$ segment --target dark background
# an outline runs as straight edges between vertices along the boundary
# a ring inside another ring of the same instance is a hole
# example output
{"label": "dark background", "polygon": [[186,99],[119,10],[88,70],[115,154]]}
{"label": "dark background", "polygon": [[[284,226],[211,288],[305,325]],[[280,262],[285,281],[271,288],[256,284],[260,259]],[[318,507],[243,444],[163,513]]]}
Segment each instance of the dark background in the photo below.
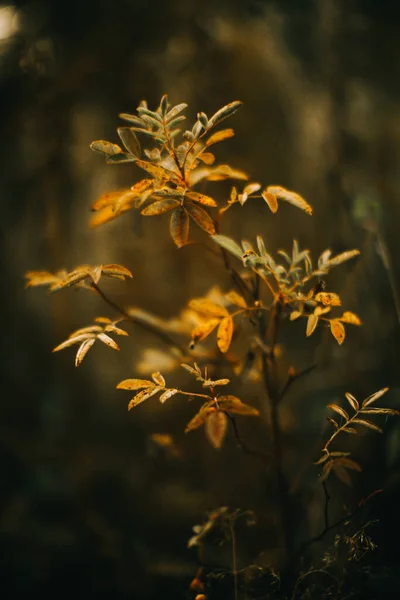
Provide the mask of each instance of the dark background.
{"label": "dark background", "polygon": [[[136,182],[138,171],[130,165],[108,166],[87,147],[93,139],[117,140],[118,112],[133,112],[143,97],[155,109],[163,92],[175,103],[187,101],[192,119],[200,109],[210,114],[233,99],[242,99],[245,105],[232,121],[237,136],[217,153],[220,158],[250,173],[252,179],[297,190],[315,207],[312,219],[287,205],[274,218],[260,201],[231,211],[225,228],[239,239],[262,234],[270,251],[290,247],[293,237],[317,255],[328,246],[337,252],[358,246],[362,257],[332,274],[329,286],[340,293],[347,309],[360,314],[364,327],[351,330],[342,348],[319,332],[306,341],[302,327],[294,324],[285,338],[295,365],[302,368],[317,358],[322,368],[293,390],[281,413],[288,439],[287,471],[302,474],[295,493],[302,496],[307,518],[306,536],[321,530],[322,505],[311,464],[318,452],[328,402],[340,401],[347,389],[361,399],[387,384],[391,389],[384,402],[400,407],[398,367],[400,344],[397,300],[400,242],[399,165],[400,143],[399,11],[396,3],[361,0],[261,2],[239,1],[41,0],[10,3],[0,8],[1,231],[3,343],[0,430],[0,589],[3,598],[17,599],[38,594],[43,598],[183,598],[196,568],[196,553],[185,549],[193,524],[201,522],[204,511],[223,505],[257,508],[265,500],[260,466],[239,452],[231,435],[220,453],[209,448],[201,431],[185,436],[182,429],[194,410],[179,401],[162,408],[152,401],[127,415],[127,396],[114,390],[118,380],[133,376],[147,346],[163,350],[158,340],[137,330],[121,342],[120,354],[95,347],[78,371],[73,368],[73,350],[53,355],[51,349],[98,314],[111,315],[97,298],[70,290],[50,297],[40,289],[24,290],[23,272],[30,269],[71,269],[78,264],[120,262],[132,270],[136,279],[126,284],[107,284],[107,290],[118,302],[140,306],[167,318],[181,312],[190,297],[205,293],[215,282],[227,291],[230,282],[217,263],[193,247],[176,252],[163,217],[138,221],[127,215],[95,231],[88,231],[89,206],[101,192]],[[384,597],[391,597],[396,584],[396,549],[398,533],[400,430],[394,419],[386,423],[383,437],[371,432],[354,447],[355,457],[365,466],[352,489],[333,484],[333,509],[339,514],[378,487],[385,490],[372,504],[368,518],[380,520],[374,531],[378,546],[371,563],[381,573],[389,571]],[[171,460],[148,442],[154,431],[175,434],[182,458]],[[273,543],[252,533],[254,545],[244,540],[240,555],[244,566],[261,550],[273,553]],[[230,188],[217,184],[215,193],[224,201]],[[229,560],[222,549],[216,553],[220,564],[229,568]],[[256,400],[259,389],[249,389],[244,401]],[[242,434],[251,440],[254,433],[247,421]],[[257,428],[260,448],[265,441]]]}

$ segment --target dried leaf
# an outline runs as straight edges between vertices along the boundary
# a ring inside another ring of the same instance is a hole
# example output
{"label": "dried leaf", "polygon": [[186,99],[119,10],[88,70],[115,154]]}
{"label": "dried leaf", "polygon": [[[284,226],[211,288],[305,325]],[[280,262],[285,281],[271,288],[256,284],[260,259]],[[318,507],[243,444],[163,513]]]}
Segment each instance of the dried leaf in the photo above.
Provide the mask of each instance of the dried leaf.
{"label": "dried leaf", "polygon": [[311,336],[317,326],[318,322],[319,319],[317,315],[314,314],[310,314],[307,320],[306,333],[306,337]]}
{"label": "dried leaf", "polygon": [[339,296],[335,293],[331,292],[320,292],[315,295],[314,299],[318,302],[322,303],[325,306],[339,306],[341,305],[341,301]]}
{"label": "dried leaf", "polygon": [[166,115],[166,123],[168,123],[171,121],[181,112],[188,106],[186,103],[181,103],[170,109],[170,110]]}
{"label": "dried leaf", "polygon": [[214,318],[204,323],[199,325],[194,328],[191,335],[193,342],[203,341],[215,328],[220,322],[220,318]]}
{"label": "dried leaf", "polygon": [[340,321],[358,326],[361,325],[361,321],[359,317],[355,314],[349,311],[345,311],[341,317],[340,316]]}
{"label": "dried leaf", "polygon": [[203,194],[190,190],[188,190],[185,195],[188,199],[194,202],[196,202],[203,205],[211,207],[216,207],[217,205],[216,201],[212,198]]}
{"label": "dried leaf", "polygon": [[154,387],[154,383],[152,381],[139,379],[127,379],[122,381],[117,385],[117,389],[134,390],[151,387]]}
{"label": "dried leaf", "polygon": [[376,431],[380,433],[383,433],[383,430],[381,428],[374,424],[366,420],[356,418],[358,419],[353,419],[352,422],[354,424],[358,424]]}
{"label": "dried leaf", "polygon": [[91,339],[86,339],[80,346],[77,352],[75,360],[75,366],[78,367],[81,363],[89,350],[93,345],[95,341],[95,338],[89,338]]}
{"label": "dried leaf", "polygon": [[161,389],[160,387],[154,387],[154,386],[151,388],[145,389],[140,392],[133,397],[130,401],[128,405],[128,411],[132,409],[134,407],[148,399],[152,396],[162,390]]}
{"label": "dried leaf", "polygon": [[356,429],[352,427],[348,426],[345,426],[342,431],[349,434],[358,435],[358,433]]}
{"label": "dried leaf", "polygon": [[96,152],[107,155],[114,155],[120,153],[122,153],[122,149],[118,145],[102,140],[91,142],[90,147],[91,149]]}
{"label": "dried leaf", "polygon": [[361,467],[358,463],[351,459],[346,457],[342,457],[344,458],[340,458],[340,464],[346,468],[359,472],[363,471]]}
{"label": "dried leaf", "polygon": [[226,294],[225,293],[225,298],[231,303],[236,305],[242,308],[247,308],[247,305],[245,299],[235,291],[231,289],[231,291]]}
{"label": "dried leaf", "polygon": [[183,182],[181,176],[175,172],[150,162],[141,160],[137,160],[136,165],[146,171],[152,175],[158,180],[164,180],[171,181],[175,183],[182,184]]}
{"label": "dried leaf", "polygon": [[320,479],[321,482],[325,481],[328,477],[332,469],[334,462],[335,461],[329,460],[329,462],[326,462],[323,467],[321,474]]}
{"label": "dried leaf", "polygon": [[339,344],[341,345],[343,343],[346,334],[345,329],[343,325],[339,320],[334,319],[330,321],[330,326],[331,332],[334,337]]}
{"label": "dried leaf", "polygon": [[186,210],[181,207],[173,212],[171,216],[170,225],[170,230],[171,236],[174,242],[178,248],[182,247],[186,244],[188,240],[189,226],[189,218]]}
{"label": "dried leaf", "polygon": [[356,398],[351,394],[347,392],[345,395],[350,405],[355,411],[359,410],[359,404]]}
{"label": "dried leaf", "polygon": [[125,267],[121,265],[115,264],[108,264],[102,266],[102,273],[105,275],[113,277],[120,277],[124,278],[126,277],[133,278],[133,276],[130,270]]}
{"label": "dried leaf", "polygon": [[207,165],[212,165],[215,161],[215,155],[210,152],[204,152],[202,151],[197,157],[197,159],[201,160],[203,162]]}
{"label": "dried leaf", "polygon": [[94,339],[97,337],[96,334],[92,333],[87,333],[89,334],[76,335],[78,336],[71,337],[65,341],[60,344],[51,351],[53,352],[57,352],[68,347],[73,345],[77,343],[83,342],[88,339]]}
{"label": "dried leaf", "polygon": [[197,205],[190,202],[186,202],[185,205],[187,211],[191,218],[205,231],[211,235],[215,234],[215,227],[212,219],[204,209]]}
{"label": "dried leaf", "polygon": [[288,190],[280,186],[268,186],[266,189],[266,193],[272,194],[278,200],[285,201],[293,205],[307,213],[307,214],[312,215],[312,207],[298,194],[294,192]]}
{"label": "dried leaf", "polygon": [[191,420],[188,424],[185,429],[185,433],[189,432],[199,427],[206,422],[207,418],[209,417],[211,413],[216,412],[215,404],[213,400],[207,402],[202,406],[198,412]]}
{"label": "dried leaf", "polygon": [[231,343],[233,332],[234,325],[233,320],[230,316],[223,318],[219,325],[217,333],[217,343],[218,347],[222,353],[227,352]]}
{"label": "dried leaf", "polygon": [[188,304],[189,308],[201,313],[214,316],[225,317],[229,315],[229,314],[226,308],[213,302],[206,298],[195,298],[190,300]]}
{"label": "dried leaf", "polygon": [[120,349],[118,345],[113,339],[104,333],[99,333],[96,337],[106,345],[114,349],[115,350],[120,350]]}
{"label": "dried leaf", "polygon": [[165,387],[166,383],[164,378],[161,374],[160,372],[153,372],[151,376],[153,380],[158,386]]}
{"label": "dried leaf", "polygon": [[260,413],[259,410],[250,405],[244,403],[238,398],[232,395],[224,395],[218,397],[218,402],[220,409],[233,414],[238,414],[244,416],[259,416]]}
{"label": "dried leaf", "polygon": [[160,215],[170,211],[179,207],[181,203],[177,200],[169,198],[164,199],[156,201],[140,211],[142,215],[149,216]]}
{"label": "dried leaf", "polygon": [[350,419],[349,415],[345,409],[337,405],[333,404],[329,404],[328,407],[329,408],[333,410],[340,415],[347,421]]}
{"label": "dried leaf", "polygon": [[373,394],[367,398],[362,402],[362,408],[365,408],[369,406],[386,393],[389,389],[390,388],[386,387]]}
{"label": "dried leaf", "polygon": [[161,404],[165,403],[168,399],[179,392],[179,390],[177,389],[171,389],[173,388],[166,390],[159,398],[159,400]]}
{"label": "dried leaf", "polygon": [[221,142],[234,136],[234,131],[232,128],[228,128],[220,131],[218,131],[211,135],[205,143],[205,146],[208,147],[214,144]]}
{"label": "dried leaf", "polygon": [[268,191],[268,188],[267,188],[263,190],[261,194],[263,198],[268,205],[268,206],[272,213],[276,213],[278,209],[278,202],[276,196]]}
{"label": "dried leaf", "polygon": [[228,425],[228,421],[227,417],[224,412],[220,411],[213,411],[208,417],[205,424],[205,428],[206,434],[212,446],[216,449],[220,449],[224,440],[227,430]]}

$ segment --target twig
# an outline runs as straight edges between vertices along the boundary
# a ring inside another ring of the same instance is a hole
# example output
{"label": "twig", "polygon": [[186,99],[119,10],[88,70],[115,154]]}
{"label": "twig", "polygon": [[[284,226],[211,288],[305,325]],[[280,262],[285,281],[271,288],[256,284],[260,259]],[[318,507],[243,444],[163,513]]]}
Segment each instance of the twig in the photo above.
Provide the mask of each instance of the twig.
{"label": "twig", "polygon": [[229,413],[225,413],[228,417],[231,423],[237,443],[237,446],[245,453],[251,455],[256,456],[264,461],[266,460],[270,460],[271,457],[261,452],[251,449],[241,440],[237,425],[236,419],[233,415]]}
{"label": "twig", "polygon": [[279,402],[282,401],[282,400],[292,385],[301,378],[308,374],[316,368],[317,367],[316,363],[297,373],[288,376],[288,378],[279,395]]}

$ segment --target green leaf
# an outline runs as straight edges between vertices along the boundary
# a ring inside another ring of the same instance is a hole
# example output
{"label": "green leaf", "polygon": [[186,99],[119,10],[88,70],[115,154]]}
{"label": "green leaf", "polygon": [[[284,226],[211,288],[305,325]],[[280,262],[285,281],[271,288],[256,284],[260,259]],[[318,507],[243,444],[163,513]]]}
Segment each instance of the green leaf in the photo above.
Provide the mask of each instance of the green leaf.
{"label": "green leaf", "polygon": [[230,252],[238,258],[242,259],[243,252],[239,245],[230,238],[226,236],[218,234],[212,236],[213,240],[222,247]]}

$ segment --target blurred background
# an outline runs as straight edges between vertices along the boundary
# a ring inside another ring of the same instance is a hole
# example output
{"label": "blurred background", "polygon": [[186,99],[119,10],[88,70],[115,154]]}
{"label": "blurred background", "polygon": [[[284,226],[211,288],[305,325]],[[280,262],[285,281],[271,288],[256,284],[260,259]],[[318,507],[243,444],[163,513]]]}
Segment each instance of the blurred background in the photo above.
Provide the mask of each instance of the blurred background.
{"label": "blurred background", "polygon": [[[290,249],[293,237],[316,256],[329,247],[336,253],[359,247],[362,256],[331,273],[328,288],[339,292],[346,308],[360,315],[364,327],[351,330],[341,348],[322,329],[306,340],[303,325],[296,322],[282,335],[290,360],[297,369],[318,361],[320,368],[292,389],[281,412],[287,442],[285,467],[306,517],[301,536],[317,535],[322,526],[323,501],[313,466],[325,429],[326,403],[341,402],[346,390],[361,399],[384,386],[391,386],[383,404],[400,408],[399,369],[400,333],[399,266],[400,51],[398,3],[367,0],[250,1],[220,0],[150,2],[143,0],[40,0],[0,5],[0,113],[2,137],[1,215],[1,254],[3,281],[2,392],[0,424],[0,591],[3,598],[19,599],[36,592],[43,598],[184,598],[197,568],[197,552],[185,548],[194,524],[201,523],[205,511],[221,506],[268,509],[263,465],[237,449],[232,431],[219,453],[208,446],[202,429],[185,436],[182,429],[195,410],[179,399],[162,407],[151,401],[127,414],[127,395],[114,389],[119,380],[136,375],[148,357],[145,350],[164,351],[161,341],[135,328],[121,342],[121,353],[95,347],[78,370],[74,368],[73,349],[54,355],[50,351],[74,330],[90,323],[95,315],[114,316],[95,294],[68,290],[50,297],[43,289],[24,290],[24,271],[70,269],[79,264],[121,263],[133,271],[134,281],[105,283],[108,294],[120,304],[138,306],[168,319],[178,315],[190,297],[203,295],[217,282],[225,292],[231,283],[218,262],[194,245],[177,252],[169,236],[167,218],[139,219],[130,213],[96,230],[88,230],[89,208],[100,193],[133,184],[141,175],[133,165],[109,166],[88,148],[96,138],[117,142],[118,112],[133,112],[144,97],[154,109],[165,92],[173,103],[187,102],[192,120],[200,110],[210,115],[232,100],[241,99],[245,105],[230,123],[237,137],[217,149],[217,158],[249,173],[252,181],[282,185],[301,193],[315,209],[313,218],[285,204],[274,217],[261,200],[228,211],[224,233],[250,240],[262,234],[269,251]],[[380,519],[372,534],[378,546],[366,563],[382,575],[379,589],[395,590],[400,490],[400,430],[395,418],[386,422],[384,436],[370,432],[353,444],[354,457],[365,466],[352,487],[332,484],[332,509],[338,516],[377,488],[385,491],[371,503],[366,519]],[[266,525],[243,536],[239,556],[241,567],[249,565],[262,550],[273,563],[273,544]],[[261,451],[269,447],[262,429],[243,419],[241,435]],[[173,434],[179,451],[175,457],[151,443],[152,433]],[[229,548],[210,550],[210,562],[230,569]],[[252,385],[236,391],[245,402],[257,403],[261,386]],[[207,190],[223,203],[229,196],[229,184],[219,183]],[[172,372],[168,381],[193,386],[191,379]],[[323,544],[313,548],[316,556],[324,552]]]}

